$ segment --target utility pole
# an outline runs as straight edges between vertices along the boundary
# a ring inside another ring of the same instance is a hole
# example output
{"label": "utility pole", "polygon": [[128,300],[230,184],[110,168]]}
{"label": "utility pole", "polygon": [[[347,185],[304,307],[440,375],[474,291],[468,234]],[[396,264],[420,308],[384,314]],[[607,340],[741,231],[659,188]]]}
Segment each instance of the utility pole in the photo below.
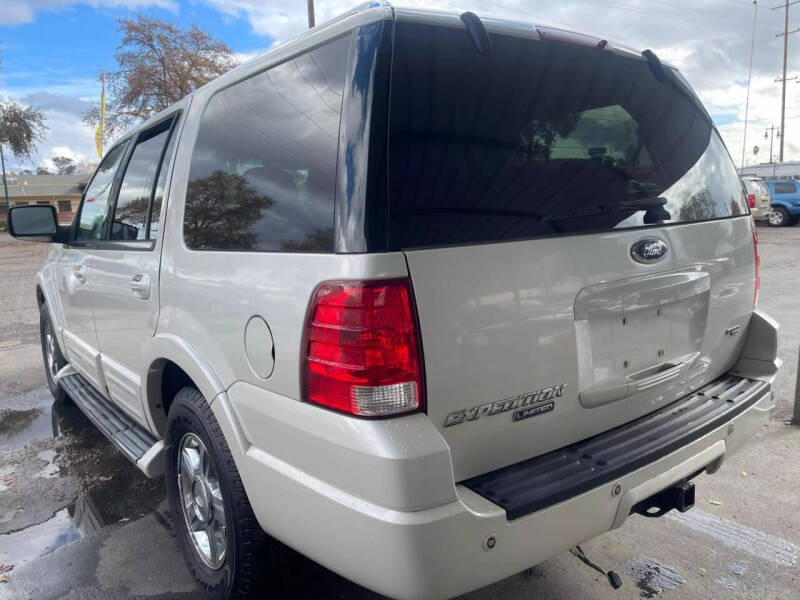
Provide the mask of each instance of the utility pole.
{"label": "utility pole", "polygon": [[742,153],[741,170],[744,171],[745,162],[746,140],[748,118],[749,106],[749,99],[751,83],[752,69],[754,52],[756,29],[757,15],[758,11],[757,0],[753,0],[754,11],[750,58],[749,65],[745,113],[743,139]]}
{"label": "utility pole", "polygon": [[2,175],[6,206],[6,214],[7,216],[10,209],[10,205],[6,174],[5,167],[2,145],[0,145],[0,165],[2,165]]}
{"label": "utility pole", "polygon": [[309,29],[315,27],[315,23],[314,0],[307,0],[308,21],[308,25]]}
{"label": "utility pole", "polygon": [[[783,58],[783,73],[782,78],[776,80],[782,82],[781,124],[780,129],[784,134],[780,139],[779,162],[783,162],[784,158],[785,120],[785,110],[787,70],[788,36],[794,33],[800,32],[800,28],[790,31],[788,30],[789,14],[790,5],[797,4],[800,0],[785,0],[785,5],[773,7],[772,10],[784,8],[785,14],[784,32],[776,34],[776,37],[784,37]],[[796,76],[791,79],[797,79]]]}
{"label": "utility pole", "polygon": [[[781,138],[781,132],[779,128],[772,126],[765,131],[764,139],[766,140],[769,136],[770,143],[769,163],[775,165],[773,153],[773,136],[775,131],[779,132],[778,133],[778,137]],[[773,175],[775,175],[775,168],[773,168]]]}

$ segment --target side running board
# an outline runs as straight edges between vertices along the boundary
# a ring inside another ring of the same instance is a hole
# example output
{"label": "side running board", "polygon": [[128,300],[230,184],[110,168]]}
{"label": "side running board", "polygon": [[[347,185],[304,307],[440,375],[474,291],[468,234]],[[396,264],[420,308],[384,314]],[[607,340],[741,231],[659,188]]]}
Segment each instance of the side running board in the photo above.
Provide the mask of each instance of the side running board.
{"label": "side running board", "polygon": [[58,373],[56,379],[60,385],[82,411],[111,442],[148,477],[154,477],[163,473],[163,442],[106,399],[81,375],[70,366],[66,366]]}

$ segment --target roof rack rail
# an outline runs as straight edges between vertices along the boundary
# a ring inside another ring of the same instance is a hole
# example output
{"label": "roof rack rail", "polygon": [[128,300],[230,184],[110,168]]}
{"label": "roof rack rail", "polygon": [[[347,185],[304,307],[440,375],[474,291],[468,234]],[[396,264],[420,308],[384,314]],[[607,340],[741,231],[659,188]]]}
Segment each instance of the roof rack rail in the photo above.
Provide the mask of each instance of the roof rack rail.
{"label": "roof rack rail", "polygon": [[473,43],[480,54],[491,54],[492,50],[491,40],[484,24],[478,16],[472,12],[468,11],[461,14],[460,18],[464,23]]}

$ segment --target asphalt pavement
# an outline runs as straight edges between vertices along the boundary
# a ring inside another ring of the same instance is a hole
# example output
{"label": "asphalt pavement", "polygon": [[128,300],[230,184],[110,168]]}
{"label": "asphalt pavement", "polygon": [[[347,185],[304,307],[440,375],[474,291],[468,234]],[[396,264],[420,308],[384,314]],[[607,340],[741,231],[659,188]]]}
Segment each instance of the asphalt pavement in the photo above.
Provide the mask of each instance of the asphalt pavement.
{"label": "asphalt pavement", "polygon": [[[72,600],[133,599],[193,599],[202,597],[191,579],[172,532],[162,479],[148,480],[111,445],[72,404],[55,404],[46,387],[39,343],[39,322],[34,292],[35,274],[47,254],[46,245],[15,242],[0,232],[0,599]],[[531,598],[550,600],[657,598],[672,599],[761,599],[798,600],[800,589],[800,427],[790,426],[800,335],[800,226],[778,229],[760,227],[761,287],[759,306],[781,322],[780,355],[785,362],[776,384],[778,408],[772,419],[743,450],[725,461],[717,475],[697,477],[697,507],[683,515],[671,513],[660,520],[634,516],[621,528],[582,545],[591,560],[622,575],[623,587],[614,591],[602,576],[566,553],[515,576],[467,595],[469,599]],[[297,598],[377,598],[373,594],[287,549],[278,568],[282,574],[280,590],[265,590],[264,597]]]}

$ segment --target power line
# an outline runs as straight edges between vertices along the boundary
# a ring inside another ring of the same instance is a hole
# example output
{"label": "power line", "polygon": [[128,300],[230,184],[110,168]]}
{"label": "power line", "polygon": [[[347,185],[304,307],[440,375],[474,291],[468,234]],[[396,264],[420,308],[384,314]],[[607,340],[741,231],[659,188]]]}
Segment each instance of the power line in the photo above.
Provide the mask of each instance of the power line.
{"label": "power line", "polygon": [[744,124],[744,130],[742,148],[742,155],[741,168],[744,169],[746,142],[747,129],[749,106],[749,101],[751,81],[753,60],[755,43],[756,27],[758,9],[757,0],[753,0],[754,13],[753,16],[753,31],[752,35],[747,88]]}
{"label": "power line", "polygon": [[[800,32],[800,28],[790,31],[788,30],[789,20],[789,10],[791,5],[797,4],[800,0],[785,0],[784,8],[785,12],[784,23],[784,32],[776,34],[776,37],[783,36],[784,47],[783,48],[783,74],[780,80],[782,84],[781,117],[781,122],[780,129],[781,135],[780,139],[779,162],[783,162],[784,156],[785,124],[785,109],[786,93],[787,71],[788,36],[794,33]],[[770,10],[775,10],[781,8],[780,4]],[[791,79],[796,79],[796,76]]]}

